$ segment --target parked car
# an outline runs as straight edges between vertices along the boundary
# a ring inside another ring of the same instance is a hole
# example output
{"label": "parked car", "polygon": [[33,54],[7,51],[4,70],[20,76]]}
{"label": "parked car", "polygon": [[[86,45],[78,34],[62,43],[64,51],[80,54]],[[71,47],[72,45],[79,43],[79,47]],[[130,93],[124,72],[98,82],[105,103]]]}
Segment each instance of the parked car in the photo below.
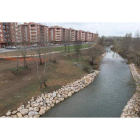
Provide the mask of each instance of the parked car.
{"label": "parked car", "polygon": [[14,46],[11,47],[12,49],[16,49],[16,47]]}
{"label": "parked car", "polygon": [[6,49],[11,49],[11,46],[7,46]]}

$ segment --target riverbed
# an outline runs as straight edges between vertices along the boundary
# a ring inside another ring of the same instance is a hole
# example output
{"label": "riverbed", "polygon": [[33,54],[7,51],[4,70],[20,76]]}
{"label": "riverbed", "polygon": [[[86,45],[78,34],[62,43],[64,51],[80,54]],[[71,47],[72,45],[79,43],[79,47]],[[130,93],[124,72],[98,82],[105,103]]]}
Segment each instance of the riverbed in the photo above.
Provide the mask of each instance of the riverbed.
{"label": "riverbed", "polygon": [[100,73],[91,84],[82,90],[77,93],[73,94],[74,95],[69,98],[68,98],[51,109],[45,113],[46,114],[41,117],[120,117],[123,109],[124,107],[133,95],[134,94],[136,89],[135,82],[132,77],[129,67],[126,60],[124,59],[118,54],[110,50],[110,48],[106,48],[106,55],[102,60],[100,64]]}

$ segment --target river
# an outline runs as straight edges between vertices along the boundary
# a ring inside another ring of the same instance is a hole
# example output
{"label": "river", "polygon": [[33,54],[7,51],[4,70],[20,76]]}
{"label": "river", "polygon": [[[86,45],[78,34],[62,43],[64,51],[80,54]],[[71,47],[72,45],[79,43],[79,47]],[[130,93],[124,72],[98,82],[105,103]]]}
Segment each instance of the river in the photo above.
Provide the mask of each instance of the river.
{"label": "river", "polygon": [[135,83],[133,79],[128,65],[124,59],[116,53],[110,50],[110,48],[106,48],[106,55],[102,60],[100,66],[100,73],[91,84],[82,90],[77,93],[73,94],[74,95],[66,99],[45,113],[46,114],[41,117],[120,117],[121,114],[124,107],[133,95],[135,92]]}

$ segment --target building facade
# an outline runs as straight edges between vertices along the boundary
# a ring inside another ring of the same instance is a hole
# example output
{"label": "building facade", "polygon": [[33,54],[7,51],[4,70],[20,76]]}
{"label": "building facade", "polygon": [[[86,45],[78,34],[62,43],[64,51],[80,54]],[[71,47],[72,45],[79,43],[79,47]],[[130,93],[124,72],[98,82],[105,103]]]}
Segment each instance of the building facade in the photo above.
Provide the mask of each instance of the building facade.
{"label": "building facade", "polygon": [[18,36],[18,26],[16,22],[1,22],[0,25],[0,48],[4,48],[9,45],[15,44],[16,40],[17,42]]}
{"label": "building facade", "polygon": [[86,31],[88,32],[86,32],[82,30],[76,30],[71,28],[67,29],[59,26],[54,26],[48,27],[48,26],[37,23],[32,22],[21,24],[18,25],[16,22],[1,22],[0,25],[0,47],[5,47],[11,44],[20,43],[32,44],[41,43],[49,42],[53,44],[56,44],[71,43],[69,42],[74,43],[75,41],[88,42],[97,42],[98,40],[98,34],[93,33]]}
{"label": "building facade", "polygon": [[49,28],[49,41],[54,44],[60,44],[64,43],[67,38],[65,35],[68,34],[68,30],[67,32],[66,29],[59,26],[52,26],[50,27]]}
{"label": "building facade", "polygon": [[29,23],[25,23],[18,26],[18,36],[19,40],[17,41],[24,43],[31,44],[40,43],[44,44],[42,43],[48,42],[48,26],[39,24],[38,23],[30,22]]}

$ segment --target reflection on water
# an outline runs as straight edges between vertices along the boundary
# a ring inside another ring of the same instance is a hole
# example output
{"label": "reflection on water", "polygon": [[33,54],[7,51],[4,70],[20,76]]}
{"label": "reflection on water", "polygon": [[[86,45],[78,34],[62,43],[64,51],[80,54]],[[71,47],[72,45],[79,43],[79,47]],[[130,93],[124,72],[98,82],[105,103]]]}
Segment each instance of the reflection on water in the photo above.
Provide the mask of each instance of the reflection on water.
{"label": "reflection on water", "polygon": [[130,71],[129,67],[124,59],[117,54],[110,50],[110,48],[106,48],[106,55],[103,59],[100,66],[100,73],[96,78],[93,83],[92,83],[87,87],[72,96],[59,104],[47,112],[43,117],[120,117],[123,108],[126,104],[128,100],[132,97],[135,92],[135,84],[131,74]]}

